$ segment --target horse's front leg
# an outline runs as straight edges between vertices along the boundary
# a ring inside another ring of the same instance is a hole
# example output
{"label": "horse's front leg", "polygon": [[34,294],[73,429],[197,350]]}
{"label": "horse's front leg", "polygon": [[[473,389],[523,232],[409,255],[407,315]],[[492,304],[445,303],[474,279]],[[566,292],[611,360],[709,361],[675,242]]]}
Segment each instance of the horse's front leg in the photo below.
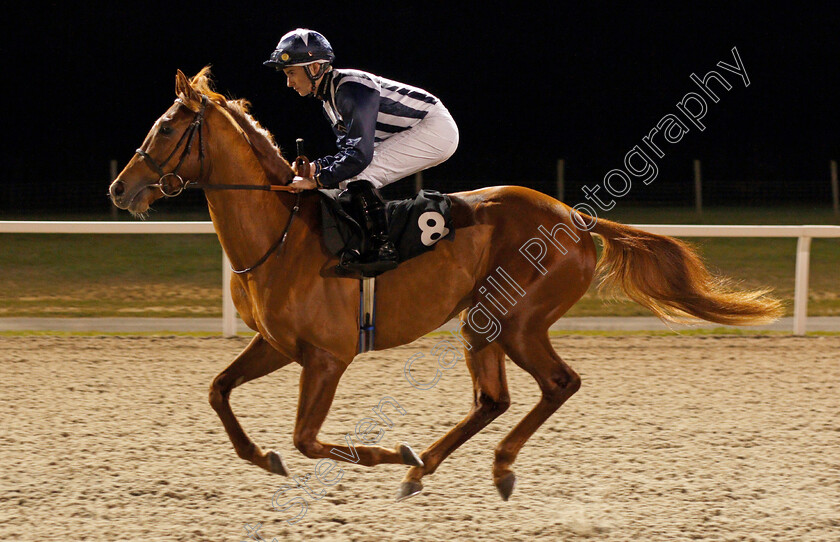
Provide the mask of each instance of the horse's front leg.
{"label": "horse's front leg", "polygon": [[309,458],[330,458],[370,466],[384,463],[423,466],[422,462],[409,446],[400,443],[395,451],[378,446],[361,445],[352,447],[344,445],[322,443],[316,438],[331,406],[340,378],[348,365],[331,354],[315,347],[310,347],[305,350],[302,363],[303,369],[301,375],[298,410],[294,435],[294,444],[299,451]]}
{"label": "horse's front leg", "polygon": [[218,415],[238,455],[242,458],[270,472],[287,476],[289,472],[280,455],[273,451],[263,452],[248,436],[237,420],[230,406],[229,397],[233,388],[250,381],[268,374],[294,361],[283,355],[268,344],[258,333],[251,342],[228,367],[216,377],[210,387],[209,402]]}

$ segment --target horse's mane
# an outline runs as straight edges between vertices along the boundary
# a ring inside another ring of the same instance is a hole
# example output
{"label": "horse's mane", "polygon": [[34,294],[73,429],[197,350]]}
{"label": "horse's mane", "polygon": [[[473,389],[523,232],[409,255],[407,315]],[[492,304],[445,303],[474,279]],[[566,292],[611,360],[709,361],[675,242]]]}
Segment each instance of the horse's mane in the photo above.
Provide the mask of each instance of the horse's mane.
{"label": "horse's mane", "polygon": [[211,100],[229,112],[234,119],[248,136],[259,161],[266,173],[271,183],[286,184],[291,176],[291,167],[282,155],[281,149],[277,145],[273,135],[254,118],[250,112],[251,103],[245,99],[229,99],[214,90],[214,83],[210,71],[210,66],[204,66],[190,81],[191,86],[198,92],[205,95]]}

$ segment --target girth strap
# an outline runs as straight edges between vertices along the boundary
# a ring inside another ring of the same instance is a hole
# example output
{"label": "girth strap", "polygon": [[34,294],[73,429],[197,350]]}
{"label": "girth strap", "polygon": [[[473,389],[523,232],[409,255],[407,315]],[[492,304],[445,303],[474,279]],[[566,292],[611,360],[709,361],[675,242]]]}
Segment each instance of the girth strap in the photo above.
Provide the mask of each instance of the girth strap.
{"label": "girth strap", "polygon": [[360,279],[360,300],[359,323],[359,346],[358,353],[364,353],[373,350],[375,345],[375,277],[366,277]]}

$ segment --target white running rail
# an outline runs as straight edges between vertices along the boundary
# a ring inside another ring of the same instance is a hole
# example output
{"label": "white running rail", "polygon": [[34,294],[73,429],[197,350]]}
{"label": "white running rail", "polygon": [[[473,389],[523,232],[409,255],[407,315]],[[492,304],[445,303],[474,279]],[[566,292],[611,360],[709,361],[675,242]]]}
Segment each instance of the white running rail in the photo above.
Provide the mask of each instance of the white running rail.
{"label": "white running rail", "polygon": [[[735,225],[658,225],[636,224],[632,226],[649,232],[678,237],[798,237],[796,256],[793,334],[804,335],[806,331],[810,248],[811,238],[840,238],[840,226],[757,226]],[[95,234],[205,234],[216,233],[211,222],[116,222],[98,221],[81,222],[67,221],[0,221],[0,233]],[[231,271],[229,261],[223,252],[223,310],[222,325],[224,337],[236,335],[236,314],[230,291]]]}

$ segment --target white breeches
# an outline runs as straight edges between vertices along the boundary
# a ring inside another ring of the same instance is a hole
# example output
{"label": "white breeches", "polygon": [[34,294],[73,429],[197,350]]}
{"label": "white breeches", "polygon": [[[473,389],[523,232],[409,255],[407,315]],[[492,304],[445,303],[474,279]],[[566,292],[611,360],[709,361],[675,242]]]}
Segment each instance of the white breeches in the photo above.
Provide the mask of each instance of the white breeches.
{"label": "white breeches", "polygon": [[341,183],[342,188],[346,187],[346,183],[362,179],[369,181],[378,189],[393,182],[444,162],[455,152],[459,141],[459,132],[454,120],[443,104],[439,101],[419,123],[408,130],[396,134],[380,142],[375,146],[372,161],[360,174]]}

